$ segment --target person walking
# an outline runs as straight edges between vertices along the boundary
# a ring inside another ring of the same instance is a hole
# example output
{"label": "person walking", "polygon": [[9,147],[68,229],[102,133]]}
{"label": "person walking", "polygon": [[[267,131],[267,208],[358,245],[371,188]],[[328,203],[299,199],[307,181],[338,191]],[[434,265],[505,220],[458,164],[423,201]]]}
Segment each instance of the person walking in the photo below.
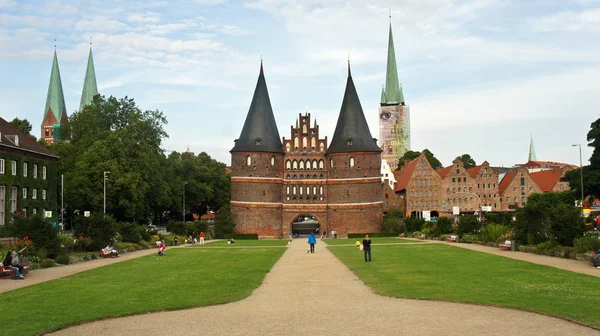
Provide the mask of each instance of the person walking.
{"label": "person walking", "polygon": [[316,237],[314,233],[311,233],[308,239],[308,243],[310,246],[310,253],[314,253],[315,249],[316,239]]}
{"label": "person walking", "polygon": [[200,245],[204,245],[204,243],[205,235],[203,231],[201,232],[200,233]]}
{"label": "person walking", "polygon": [[371,241],[368,235],[366,235],[365,238],[362,243],[363,247],[365,262],[372,262],[371,255]]}

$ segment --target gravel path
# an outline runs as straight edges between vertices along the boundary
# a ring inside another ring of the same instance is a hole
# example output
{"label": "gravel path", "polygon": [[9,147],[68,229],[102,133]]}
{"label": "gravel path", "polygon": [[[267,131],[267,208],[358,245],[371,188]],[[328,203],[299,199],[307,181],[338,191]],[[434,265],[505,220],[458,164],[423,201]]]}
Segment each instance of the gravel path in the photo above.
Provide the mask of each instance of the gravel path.
{"label": "gravel path", "polygon": [[154,313],[94,322],[58,331],[53,335],[193,335],[197,334],[218,335],[349,335],[521,335],[600,335],[599,331],[560,319],[516,310],[445,302],[398,299],[376,295],[330,252],[319,243],[315,254],[307,254],[305,240],[295,240],[267,275],[262,284],[251,296],[241,301],[228,304],[177,311]]}

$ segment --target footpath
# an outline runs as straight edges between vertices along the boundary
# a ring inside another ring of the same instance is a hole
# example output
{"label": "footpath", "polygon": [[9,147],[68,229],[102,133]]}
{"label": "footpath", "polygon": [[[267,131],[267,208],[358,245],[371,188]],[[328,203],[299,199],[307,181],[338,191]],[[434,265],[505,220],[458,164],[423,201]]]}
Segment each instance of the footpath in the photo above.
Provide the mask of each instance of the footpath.
{"label": "footpath", "polygon": [[[434,301],[398,299],[376,295],[325,247],[323,242],[318,242],[315,254],[306,254],[306,240],[298,239],[293,242],[267,275],[261,285],[246,299],[229,304],[176,311],[153,313],[93,322],[59,331],[53,335],[199,335],[393,335],[600,335],[599,331],[560,319],[538,314],[502,308]],[[378,262],[374,254],[374,263]]]}

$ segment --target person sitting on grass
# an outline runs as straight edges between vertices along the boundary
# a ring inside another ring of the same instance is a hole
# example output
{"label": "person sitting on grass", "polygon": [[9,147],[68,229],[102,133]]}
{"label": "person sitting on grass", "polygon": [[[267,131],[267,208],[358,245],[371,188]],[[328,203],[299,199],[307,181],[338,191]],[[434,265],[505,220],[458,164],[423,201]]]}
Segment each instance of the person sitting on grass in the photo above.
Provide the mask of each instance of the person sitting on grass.
{"label": "person sitting on grass", "polygon": [[598,250],[592,253],[592,258],[591,258],[593,263],[596,268],[600,269],[600,249],[598,249]]}
{"label": "person sitting on grass", "polygon": [[234,244],[235,242],[234,238],[233,237],[231,238],[227,241],[227,244]]}
{"label": "person sitting on grass", "polygon": [[174,238],[173,242],[174,246],[178,246],[178,237],[174,237]]}

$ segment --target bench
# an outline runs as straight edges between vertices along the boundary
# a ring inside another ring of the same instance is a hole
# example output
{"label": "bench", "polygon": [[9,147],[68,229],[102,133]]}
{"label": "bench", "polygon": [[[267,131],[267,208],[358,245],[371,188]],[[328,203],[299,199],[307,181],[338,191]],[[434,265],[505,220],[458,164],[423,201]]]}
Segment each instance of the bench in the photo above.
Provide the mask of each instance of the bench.
{"label": "bench", "polygon": [[426,238],[425,234],[421,234],[418,238],[420,240],[425,240]]}
{"label": "bench", "polygon": [[[14,278],[14,272],[12,266],[6,266],[2,265],[0,275],[0,279],[10,279]],[[23,268],[22,274],[24,278],[27,274],[29,268],[29,264],[28,262],[22,264]]]}
{"label": "bench", "polygon": [[500,250],[506,251],[510,251],[512,247],[512,242],[509,240],[507,240],[503,243],[499,243],[499,246]]}
{"label": "bench", "polygon": [[104,250],[104,249],[99,253],[99,257],[102,258],[113,258],[118,257],[118,253],[115,253],[111,250]]}
{"label": "bench", "polygon": [[451,242],[455,242],[455,244],[458,240],[458,236],[454,235],[453,235],[449,237],[448,241]]}

